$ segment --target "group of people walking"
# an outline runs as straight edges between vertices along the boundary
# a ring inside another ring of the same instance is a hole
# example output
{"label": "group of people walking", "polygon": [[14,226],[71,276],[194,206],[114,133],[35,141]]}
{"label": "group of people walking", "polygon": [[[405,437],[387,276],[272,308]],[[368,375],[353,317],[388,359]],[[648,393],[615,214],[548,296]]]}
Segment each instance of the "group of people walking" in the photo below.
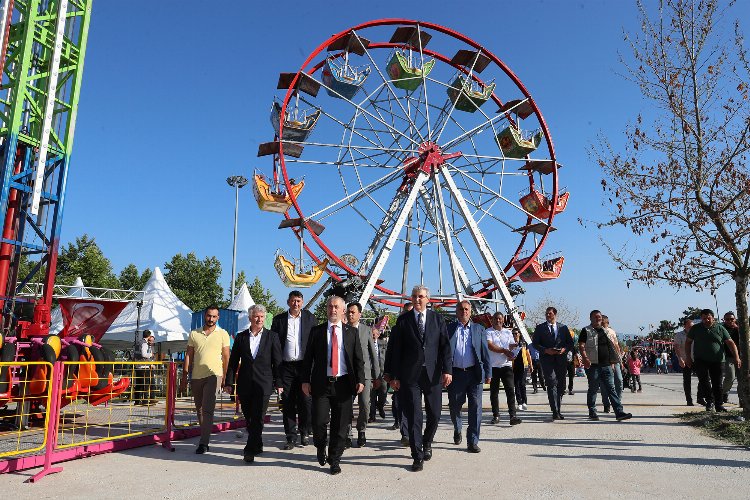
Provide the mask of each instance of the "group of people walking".
{"label": "group of people walking", "polygon": [[[456,304],[456,320],[448,323],[441,315],[429,308],[430,291],[420,284],[411,291],[411,306],[398,317],[386,343],[377,330],[361,323],[361,306],[330,295],[326,305],[327,321],[317,325],[314,316],[303,308],[304,300],[300,291],[291,291],[287,303],[289,309],[273,318],[271,330],[264,328],[266,310],[261,304],[249,308],[250,327],[237,335],[230,353],[228,333],[217,326],[218,308],[207,308],[202,329],[191,332],[184,364],[182,385],[187,383],[186,375],[191,369],[193,396],[202,431],[196,454],[208,452],[217,386],[229,393],[236,389],[249,434],[242,458],[250,463],[263,451],[262,430],[270,396],[275,390],[281,396],[286,450],[308,445],[311,436],[320,466],[329,465],[331,474],[341,473],[341,458],[347,446],[366,446],[366,425],[384,412],[388,384],[394,392],[395,411],[404,440],[410,446],[413,472],[421,471],[433,455],[432,444],[441,418],[443,389],[447,389],[454,444],[464,443],[464,417],[461,409],[468,403],[465,440],[467,452],[479,454],[483,385],[489,383],[494,423],[500,422],[498,396],[501,382],[506,394],[510,425],[521,424],[516,409],[525,409],[526,370],[543,372],[541,387],[546,389],[553,420],[564,420],[561,403],[566,387],[570,352],[574,351],[574,340],[567,326],[557,323],[555,307],[546,309],[546,321],[535,328],[531,345],[526,346],[519,331],[504,327],[504,315],[494,314],[491,328],[486,329],[471,319],[472,306],[467,300]],[[590,419],[597,420],[596,401],[600,386],[604,397],[613,407],[618,421],[632,417],[624,411],[615,383],[615,364],[619,364],[619,347],[604,325],[602,313],[592,310],[590,324],[582,329],[578,345],[589,379],[588,403]],[[357,440],[352,440],[353,402],[358,399]]]}

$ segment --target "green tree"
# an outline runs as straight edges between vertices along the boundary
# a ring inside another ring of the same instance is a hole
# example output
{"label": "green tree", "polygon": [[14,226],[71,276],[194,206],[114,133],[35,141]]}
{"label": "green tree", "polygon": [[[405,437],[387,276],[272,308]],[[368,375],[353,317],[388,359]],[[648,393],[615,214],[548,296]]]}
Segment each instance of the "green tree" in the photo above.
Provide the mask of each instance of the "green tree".
{"label": "green tree", "polygon": [[169,262],[165,263],[165,280],[178,298],[194,311],[200,310],[213,304],[223,307],[229,304],[223,299],[224,292],[219,282],[221,271],[221,265],[218,259],[214,256],[199,260],[195,253],[191,252],[185,256],[180,253],[176,254]]}
{"label": "green tree", "polygon": [[[243,284],[247,283],[247,278],[245,273],[242,269],[237,275],[234,282],[235,286],[235,294],[238,293]],[[235,297],[229,297],[230,302]],[[229,291],[231,295],[231,287]]]}
{"label": "green tree", "polygon": [[326,303],[328,299],[321,297],[316,304],[313,313],[318,321],[322,323],[322,322],[327,321],[327,305]]}
{"label": "green tree", "polygon": [[700,311],[704,308],[698,307],[687,307],[682,313],[682,315],[679,320],[679,323],[681,326],[686,319],[695,319],[700,317]]}
{"label": "green tree", "polygon": [[123,289],[142,290],[148,280],[151,276],[152,272],[150,268],[143,269],[143,272],[139,272],[137,267],[132,263],[121,270],[119,277],[120,285]]}
{"label": "green tree", "polygon": [[[625,130],[622,146],[616,148],[604,137],[592,153],[603,172],[604,204],[610,212],[598,227],[619,227],[635,236],[629,246],[614,248],[608,245],[610,255],[620,268],[629,274],[628,279],[651,284],[663,282],[678,288],[714,290],[726,282],[734,286],[739,327],[741,367],[738,371],[738,393],[744,405],[744,418],[750,420],[750,313],[748,309],[748,290],[750,286],[750,131],[750,59],[739,19],[727,19],[738,2],[720,2],[716,0],[663,0],[657,3],[638,0],[639,31],[625,34],[631,55],[621,57],[627,77],[639,87],[644,101],[632,103],[634,110],[640,103],[644,110]],[[608,235],[601,238],[605,245],[613,238]]]}
{"label": "green tree", "polygon": [[85,286],[101,288],[120,288],[120,283],[113,271],[111,262],[106,258],[94,239],[84,234],[60,250],[57,263],[56,283],[66,285],[72,285],[77,277],[80,276]]}
{"label": "green tree", "polygon": [[661,320],[657,328],[652,333],[652,338],[659,340],[670,340],[674,338],[674,332],[678,329],[678,325],[668,320]]}
{"label": "green tree", "polygon": [[[263,305],[267,311],[267,315],[273,316],[281,312],[285,309],[278,304],[271,291],[264,287],[258,277],[256,276],[251,284],[248,285],[248,289],[251,296],[255,303]],[[241,272],[238,276],[243,276],[245,272]]]}

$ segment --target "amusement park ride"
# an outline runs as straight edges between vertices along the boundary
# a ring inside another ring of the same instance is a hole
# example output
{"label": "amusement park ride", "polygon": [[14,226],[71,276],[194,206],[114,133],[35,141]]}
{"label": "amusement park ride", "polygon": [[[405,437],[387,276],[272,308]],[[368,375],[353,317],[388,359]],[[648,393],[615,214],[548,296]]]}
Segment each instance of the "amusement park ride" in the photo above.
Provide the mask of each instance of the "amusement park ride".
{"label": "amusement park ride", "polygon": [[[0,206],[3,228],[0,243],[0,306],[2,313],[0,336],[0,362],[42,360],[53,364],[58,358],[81,363],[68,365],[64,378],[62,406],[80,398],[99,405],[127,389],[130,381],[125,377],[114,382],[111,365],[103,364],[94,365],[93,361],[112,361],[111,354],[97,344],[100,335],[74,334],[69,329],[58,335],[49,335],[52,300],[60,295],[59,286],[56,292],[55,277],[67,177],[72,148],[91,11],[91,0],[0,0],[0,35],[2,42],[0,57],[0,160],[1,177]],[[35,395],[49,394],[50,374],[45,364],[29,368],[33,373],[12,372],[9,367],[0,367],[0,408],[17,398],[33,406]],[[20,375],[29,383],[15,384]]]}
{"label": "amusement park ride", "polygon": [[[280,74],[277,87],[282,92],[270,111],[275,140],[259,145],[258,157],[270,156],[273,166],[271,178],[255,173],[253,191],[260,210],[284,214],[279,228],[290,228],[300,242],[299,258],[291,259],[277,251],[275,266],[285,285],[310,288],[328,273],[324,286],[337,281],[364,305],[371,301],[398,307],[408,300],[408,280],[429,285],[434,306],[446,306],[465,299],[473,302],[478,313],[491,303],[503,303],[520,331],[526,333],[509,287],[513,281],[538,282],[559,277],[564,260],[561,254],[539,257],[551,231],[554,217],[566,209],[569,194],[559,188],[557,161],[550,132],[535,100],[517,76],[496,55],[466,36],[437,24],[399,19],[371,21],[340,32],[321,43],[294,72]],[[505,264],[498,259],[501,254],[511,255]]]}

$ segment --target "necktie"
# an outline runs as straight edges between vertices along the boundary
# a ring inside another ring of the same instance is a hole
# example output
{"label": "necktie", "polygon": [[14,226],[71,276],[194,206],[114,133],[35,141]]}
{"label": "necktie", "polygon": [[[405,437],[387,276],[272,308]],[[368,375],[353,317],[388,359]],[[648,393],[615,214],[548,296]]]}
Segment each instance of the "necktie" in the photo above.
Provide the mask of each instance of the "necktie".
{"label": "necktie", "polygon": [[331,375],[334,377],[338,376],[339,361],[338,358],[339,354],[338,349],[338,344],[336,330],[336,325],[332,325],[331,328]]}
{"label": "necktie", "polygon": [[425,328],[423,318],[423,313],[419,312],[418,315],[418,328],[420,339],[420,340],[424,341]]}
{"label": "necktie", "polygon": [[554,339],[557,340],[557,337],[555,331],[554,326],[550,324],[549,326],[550,332]]}

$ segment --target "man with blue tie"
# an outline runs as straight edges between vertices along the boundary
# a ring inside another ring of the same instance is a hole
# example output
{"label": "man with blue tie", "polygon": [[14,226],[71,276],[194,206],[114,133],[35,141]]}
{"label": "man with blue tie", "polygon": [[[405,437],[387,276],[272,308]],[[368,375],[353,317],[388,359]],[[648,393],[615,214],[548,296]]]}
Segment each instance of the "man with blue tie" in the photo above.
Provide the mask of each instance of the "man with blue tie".
{"label": "man with blue tie", "polygon": [[[391,386],[398,393],[399,403],[403,416],[406,421],[413,462],[411,469],[415,472],[424,470],[424,460],[430,460],[432,456],[431,445],[437,429],[442,407],[442,394],[441,387],[448,387],[452,379],[452,357],[446,325],[442,317],[435,312],[427,309],[429,301],[429,289],[422,285],[416,285],[412,291],[413,310],[399,316],[393,329],[385,361]],[[423,434],[423,423],[426,412],[426,423]],[[425,412],[422,411],[422,401],[424,397]]]}
{"label": "man with blue tie", "polygon": [[540,353],[540,361],[547,386],[548,399],[554,420],[563,420],[564,418],[561,412],[561,399],[565,389],[567,366],[567,352],[573,350],[574,346],[572,337],[567,326],[557,323],[556,318],[557,310],[553,307],[548,307],[545,312],[546,322],[537,325],[532,340],[533,347]]}
{"label": "man with blue tie", "polygon": [[456,309],[457,322],[451,323],[448,327],[452,357],[452,367],[453,379],[448,389],[448,394],[450,413],[454,428],[454,444],[461,444],[463,422],[461,414],[461,410],[468,397],[467,451],[471,453],[477,453],[481,451],[478,445],[482,411],[482,399],[483,383],[490,383],[491,377],[491,370],[488,348],[484,333],[485,329],[480,325],[471,321],[471,305],[469,301],[462,301],[457,304]]}

